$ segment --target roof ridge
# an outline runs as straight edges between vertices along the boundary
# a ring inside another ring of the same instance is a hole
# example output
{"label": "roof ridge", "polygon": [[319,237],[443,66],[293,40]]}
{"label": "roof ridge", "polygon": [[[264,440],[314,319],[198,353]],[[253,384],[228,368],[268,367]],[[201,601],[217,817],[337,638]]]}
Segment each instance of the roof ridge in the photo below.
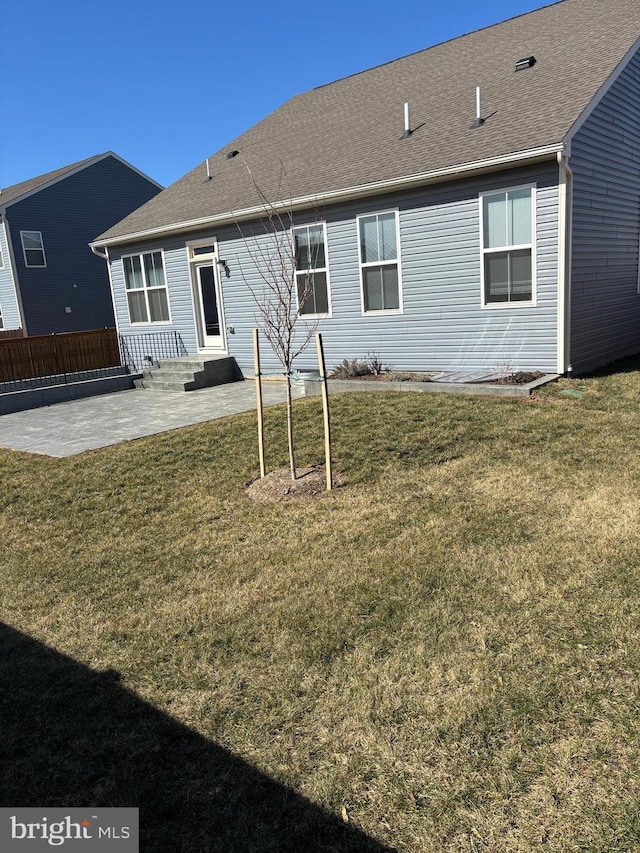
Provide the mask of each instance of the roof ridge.
{"label": "roof ridge", "polygon": [[335,84],[367,73],[401,61],[455,41],[461,40],[471,35],[495,28],[504,24],[533,14],[548,8],[559,5],[567,0],[553,0],[553,2],[547,3],[529,11],[518,14],[504,20],[498,21],[492,24],[469,31],[442,41],[378,64],[344,76],[329,82],[321,84],[307,91],[316,91],[331,86]]}

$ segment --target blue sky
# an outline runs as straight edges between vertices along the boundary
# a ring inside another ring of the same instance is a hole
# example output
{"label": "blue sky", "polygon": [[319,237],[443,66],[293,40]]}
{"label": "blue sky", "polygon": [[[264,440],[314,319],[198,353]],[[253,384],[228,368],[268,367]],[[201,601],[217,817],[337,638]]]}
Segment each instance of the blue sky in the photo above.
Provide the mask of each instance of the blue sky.
{"label": "blue sky", "polygon": [[89,4],[84,0],[33,0],[27,3],[8,3],[3,7],[2,132],[0,136],[0,186],[6,186],[110,149],[165,186],[171,183],[295,94],[546,4],[543,0],[449,0],[445,3],[428,0],[394,0],[390,2],[316,2],[213,0],[112,0],[105,4]]}

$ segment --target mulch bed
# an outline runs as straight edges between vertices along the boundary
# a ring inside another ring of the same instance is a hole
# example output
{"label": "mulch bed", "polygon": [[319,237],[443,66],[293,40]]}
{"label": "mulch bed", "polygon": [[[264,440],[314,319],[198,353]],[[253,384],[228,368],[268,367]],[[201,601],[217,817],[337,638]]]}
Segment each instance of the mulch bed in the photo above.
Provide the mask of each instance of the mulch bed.
{"label": "mulch bed", "polygon": [[[326,475],[323,467],[306,467],[296,469],[297,479],[292,481],[289,468],[284,468],[268,473],[264,478],[258,479],[248,484],[245,490],[248,497],[257,502],[270,503],[317,497],[326,493]],[[339,486],[341,481],[334,471],[333,476],[333,487]]]}
{"label": "mulch bed", "polygon": [[[328,377],[331,378],[337,378],[355,380],[390,382],[402,382],[406,381],[419,382],[428,382],[432,381],[428,373],[402,371],[391,371],[378,374],[369,374],[345,377]],[[482,379],[468,383],[471,384],[522,385],[540,378],[543,374],[540,372],[527,372],[521,371],[495,378],[489,379]]]}

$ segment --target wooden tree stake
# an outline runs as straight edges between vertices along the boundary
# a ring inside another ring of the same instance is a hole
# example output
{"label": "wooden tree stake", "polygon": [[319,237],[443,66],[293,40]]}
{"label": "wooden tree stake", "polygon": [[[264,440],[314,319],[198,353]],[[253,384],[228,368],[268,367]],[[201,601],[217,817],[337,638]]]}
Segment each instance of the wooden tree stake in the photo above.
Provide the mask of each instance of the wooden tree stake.
{"label": "wooden tree stake", "polygon": [[324,422],[325,454],[326,486],[327,491],[332,490],[331,446],[330,416],[329,407],[328,391],[323,348],[321,333],[317,333],[316,338],[319,370],[321,379],[321,384],[323,407]]}
{"label": "wooden tree stake", "polygon": [[260,366],[259,343],[259,331],[257,327],[253,331],[254,361],[254,365],[256,385],[256,393],[258,426],[258,437],[260,468],[260,473],[261,479],[265,477],[264,435],[263,405]]}

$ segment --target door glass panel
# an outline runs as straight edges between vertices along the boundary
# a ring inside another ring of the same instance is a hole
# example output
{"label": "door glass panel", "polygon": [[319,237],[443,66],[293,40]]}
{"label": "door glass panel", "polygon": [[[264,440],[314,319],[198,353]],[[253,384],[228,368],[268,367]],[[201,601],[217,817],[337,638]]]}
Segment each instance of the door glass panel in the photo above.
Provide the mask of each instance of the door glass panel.
{"label": "door glass panel", "polygon": [[198,273],[203,312],[204,335],[208,337],[221,335],[215,284],[214,271],[212,266],[199,267]]}

